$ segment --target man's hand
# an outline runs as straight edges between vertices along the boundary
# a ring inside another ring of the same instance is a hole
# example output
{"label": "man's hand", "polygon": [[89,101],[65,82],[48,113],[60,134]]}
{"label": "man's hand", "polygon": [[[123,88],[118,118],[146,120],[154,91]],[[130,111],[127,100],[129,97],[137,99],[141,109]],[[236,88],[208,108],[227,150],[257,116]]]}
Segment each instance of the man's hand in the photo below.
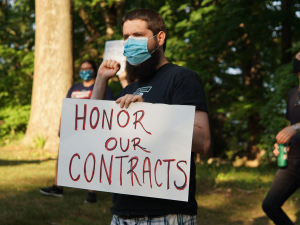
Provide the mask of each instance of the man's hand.
{"label": "man's hand", "polygon": [[119,69],[120,68],[120,64],[117,62],[113,60],[104,60],[100,66],[97,73],[97,77],[95,83],[92,94],[90,99],[93,99],[104,100],[106,95],[107,86],[108,84],[107,83],[110,78],[114,76]]}
{"label": "man's hand", "polygon": [[[277,143],[274,144],[274,148],[273,152],[276,158],[279,154],[279,147]],[[287,147],[287,151],[289,151],[289,147]]]}
{"label": "man's hand", "polygon": [[120,106],[122,109],[125,105],[126,110],[128,108],[131,102],[143,102],[143,99],[141,95],[137,95],[127,94],[124,96],[119,98],[114,102],[119,103],[120,103]]}
{"label": "man's hand", "polygon": [[277,143],[274,144],[274,148],[273,152],[276,158],[279,154],[279,149],[278,151],[279,147]]}
{"label": "man's hand", "polygon": [[103,79],[108,80],[115,75],[120,68],[120,64],[117,62],[113,60],[104,60],[100,66],[97,75],[97,77],[99,77]]}
{"label": "man's hand", "polygon": [[296,59],[300,61],[300,52],[298,52],[295,57]]}
{"label": "man's hand", "polygon": [[287,142],[292,136],[296,134],[296,131],[293,126],[288,126],[282,130],[278,133],[276,137],[277,141],[277,143],[287,143]]}

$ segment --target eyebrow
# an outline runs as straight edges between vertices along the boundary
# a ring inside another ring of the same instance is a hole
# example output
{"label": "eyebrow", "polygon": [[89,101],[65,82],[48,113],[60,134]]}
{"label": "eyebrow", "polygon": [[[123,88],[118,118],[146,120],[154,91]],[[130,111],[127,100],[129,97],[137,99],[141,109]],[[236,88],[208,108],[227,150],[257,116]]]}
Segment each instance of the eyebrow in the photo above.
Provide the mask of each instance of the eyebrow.
{"label": "eyebrow", "polygon": [[[133,36],[141,35],[145,35],[145,32],[135,32],[134,31]],[[123,37],[127,37],[132,35],[127,34],[123,34]]]}

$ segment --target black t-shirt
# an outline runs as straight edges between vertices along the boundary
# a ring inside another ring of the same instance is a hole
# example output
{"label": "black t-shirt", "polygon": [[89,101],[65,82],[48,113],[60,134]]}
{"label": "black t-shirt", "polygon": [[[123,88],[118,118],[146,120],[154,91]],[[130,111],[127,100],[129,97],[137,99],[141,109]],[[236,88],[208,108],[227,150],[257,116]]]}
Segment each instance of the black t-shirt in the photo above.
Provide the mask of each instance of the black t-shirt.
{"label": "black t-shirt", "polygon": [[[87,99],[90,99],[94,86],[94,84],[88,87],[84,87],[83,84],[84,83],[76,83],[78,84],[74,84],[69,90],[67,96],[67,98]],[[106,96],[106,100],[114,100],[113,93],[110,87],[107,88]]]}
{"label": "black t-shirt", "polygon": [[[127,94],[142,95],[145,102],[184,105],[192,105],[196,106],[196,110],[207,112],[206,99],[202,83],[197,73],[189,69],[168,63],[158,69],[150,80],[144,82],[140,81],[135,82],[129,85],[119,93],[117,97],[123,96]],[[179,201],[137,196],[121,194],[113,194],[112,200],[114,205],[111,209],[111,213],[117,215],[155,215],[178,214],[197,215],[197,203],[195,199],[195,190],[196,186],[195,175],[196,169],[194,159],[194,152],[191,156],[190,183],[189,188],[189,198],[188,202]]]}
{"label": "black t-shirt", "polygon": [[[300,106],[295,106],[295,103],[299,93],[299,88],[298,86],[296,87],[291,89],[288,94],[287,106],[286,117],[290,122],[291,125],[293,125],[300,122]],[[298,132],[291,138],[290,143],[290,145],[289,158],[300,159],[300,132]]]}

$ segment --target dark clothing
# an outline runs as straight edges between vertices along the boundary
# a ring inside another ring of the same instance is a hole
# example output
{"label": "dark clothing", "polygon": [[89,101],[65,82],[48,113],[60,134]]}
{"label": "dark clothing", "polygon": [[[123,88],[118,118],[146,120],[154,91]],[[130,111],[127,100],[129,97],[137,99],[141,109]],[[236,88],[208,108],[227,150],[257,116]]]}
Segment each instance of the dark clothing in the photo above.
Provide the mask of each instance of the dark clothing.
{"label": "dark clothing", "polygon": [[[299,93],[299,88],[298,86],[296,87],[291,89],[288,94],[287,106],[286,119],[288,119],[289,120],[291,125],[293,125],[300,122],[300,106],[295,106],[295,103]],[[291,138],[289,143],[290,147],[289,155],[288,156],[289,158],[298,159],[300,160],[300,132],[296,132],[298,133]]]}
{"label": "dark clothing", "polygon": [[132,83],[127,86],[118,94],[117,98],[124,96],[126,94],[142,95],[145,102],[154,103],[159,103],[179,105],[192,105],[196,106],[196,110],[207,112],[207,108],[205,94],[203,86],[201,81],[197,73],[189,69],[172,64],[173,63],[168,63],[159,68],[155,73],[151,79],[143,82],[139,80],[139,81]]}
{"label": "dark clothing", "polygon": [[[76,83],[78,84],[74,84],[69,90],[67,96],[67,98],[87,99],[90,99],[94,86],[94,84],[88,87],[84,87],[83,84],[84,83]],[[106,100],[114,100],[113,93],[110,87],[107,88],[106,96]]]}
{"label": "dark clothing", "polygon": [[[184,105],[192,105],[196,106],[196,110],[207,112],[207,108],[205,95],[202,83],[198,75],[194,71],[169,63],[159,68],[149,80],[145,81],[138,81],[131,84],[121,91],[117,97],[123,96],[127,94],[142,95],[145,102]],[[111,213],[117,215],[155,215],[178,214],[197,215],[197,203],[195,199],[195,190],[196,186],[195,177],[195,173],[196,169],[194,159],[194,153],[191,153],[191,160],[189,193],[188,202],[136,196],[120,194],[113,194],[113,206],[111,209]]]}
{"label": "dark clothing", "polygon": [[293,223],[284,212],[281,208],[285,201],[299,188],[300,184],[300,160],[293,159],[289,159],[287,168],[279,169],[276,174],[274,180],[268,193],[263,203],[262,207],[265,212],[270,219],[277,225],[292,225]]}
{"label": "dark clothing", "polygon": [[[300,186],[300,135],[298,131],[290,140],[290,149],[288,157],[288,163],[287,168],[280,168],[277,172],[275,176],[274,180],[268,193],[263,203],[262,207],[265,212],[270,219],[277,225],[289,225],[293,223],[284,212],[281,208],[284,203]],[[295,106],[295,102],[299,92],[299,87],[295,87],[290,90],[288,94],[287,107],[286,117],[290,122],[291,125],[295,124],[300,122],[300,106]]]}

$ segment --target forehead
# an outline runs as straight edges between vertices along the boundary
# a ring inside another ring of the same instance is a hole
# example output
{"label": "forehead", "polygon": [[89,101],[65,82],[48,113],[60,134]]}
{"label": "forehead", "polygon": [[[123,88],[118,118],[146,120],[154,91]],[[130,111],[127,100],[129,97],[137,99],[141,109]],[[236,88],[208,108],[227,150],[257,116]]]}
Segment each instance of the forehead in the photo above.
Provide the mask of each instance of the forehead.
{"label": "forehead", "polygon": [[85,62],[81,64],[80,68],[92,68],[91,64],[87,62]]}
{"label": "forehead", "polygon": [[123,35],[128,34],[130,34],[142,32],[152,32],[152,31],[148,29],[148,23],[146,21],[138,19],[134,20],[127,20],[123,25]]}

